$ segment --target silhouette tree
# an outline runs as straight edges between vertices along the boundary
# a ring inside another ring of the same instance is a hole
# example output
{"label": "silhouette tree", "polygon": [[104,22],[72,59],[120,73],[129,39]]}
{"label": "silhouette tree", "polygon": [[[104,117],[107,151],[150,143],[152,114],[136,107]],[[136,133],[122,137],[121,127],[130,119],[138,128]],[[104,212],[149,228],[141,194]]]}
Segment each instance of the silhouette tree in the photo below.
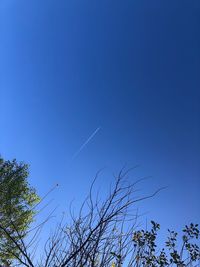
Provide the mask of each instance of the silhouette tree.
{"label": "silhouette tree", "polygon": [[199,230],[197,224],[191,224],[183,229],[182,239],[178,239],[178,234],[173,231],[168,231],[168,235],[164,249],[158,249],[156,243],[158,231],[161,227],[158,223],[151,221],[152,226],[150,230],[138,230],[138,220],[139,216],[135,207],[136,203],[155,196],[161,189],[157,190],[153,194],[139,198],[135,198],[136,184],[140,181],[130,184],[126,178],[128,171],[122,170],[118,174],[104,199],[100,198],[94,189],[97,175],[92,184],[88,195],[80,208],[79,212],[75,215],[71,208],[69,212],[71,220],[66,222],[62,219],[47,240],[45,244],[40,258],[35,256],[35,249],[40,236],[41,228],[45,226],[51,215],[42,222],[30,230],[32,236],[27,239],[25,235],[19,232],[17,223],[11,220],[12,231],[7,230],[5,226],[1,228],[10,244],[10,255],[16,258],[11,262],[11,266],[41,267],[141,267],[161,267],[176,266],[180,267],[199,266],[200,254],[199,246],[197,244],[199,237]]}

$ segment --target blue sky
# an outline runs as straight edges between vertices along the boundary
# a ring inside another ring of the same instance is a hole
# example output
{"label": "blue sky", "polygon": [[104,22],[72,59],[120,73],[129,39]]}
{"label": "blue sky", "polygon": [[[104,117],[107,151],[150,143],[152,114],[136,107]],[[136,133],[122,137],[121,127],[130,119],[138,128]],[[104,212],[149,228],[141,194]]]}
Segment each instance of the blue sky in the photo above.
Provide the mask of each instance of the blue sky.
{"label": "blue sky", "polygon": [[[187,222],[200,222],[199,204],[200,170],[200,78],[199,74],[200,66],[200,2],[179,0],[158,1],[152,0],[111,1],[77,0],[29,0],[0,0],[0,118],[1,122],[0,137],[0,151],[3,157],[10,159],[14,158],[28,162],[31,166],[30,182],[37,188],[39,193],[43,194],[57,182],[61,186],[53,193],[54,205],[60,204],[60,210],[67,208],[70,201],[75,198],[77,205],[83,199],[95,174],[100,168],[106,167],[100,178],[102,188],[106,187],[112,179],[112,172],[116,173],[125,163],[129,167],[139,164],[138,168],[128,177],[131,182],[139,177],[151,175],[153,177],[139,185],[141,195],[150,193],[162,186],[169,187],[153,199],[141,204],[141,212],[146,212],[144,220],[156,219],[165,228],[171,227],[180,228]],[[98,127],[101,128],[90,141],[74,159],[73,156]]]}

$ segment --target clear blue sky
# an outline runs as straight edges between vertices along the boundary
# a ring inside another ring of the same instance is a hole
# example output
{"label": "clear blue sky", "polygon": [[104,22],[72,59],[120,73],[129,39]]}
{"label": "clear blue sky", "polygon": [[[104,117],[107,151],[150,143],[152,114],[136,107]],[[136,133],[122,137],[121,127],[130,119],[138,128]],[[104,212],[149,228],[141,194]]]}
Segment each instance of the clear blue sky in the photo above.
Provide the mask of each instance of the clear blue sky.
{"label": "clear blue sky", "polygon": [[[129,176],[130,181],[142,176],[150,175],[154,178],[140,184],[141,194],[149,193],[162,186],[169,186],[166,190],[153,199],[145,202],[141,207],[142,212],[148,212],[144,218],[157,220],[165,228],[173,226],[179,228],[189,221],[200,222],[199,197],[200,179],[200,52],[200,0],[171,0],[165,1],[145,0],[116,1],[104,0],[0,0],[0,149],[2,156],[8,159],[16,158],[31,164],[31,182],[42,195],[57,182],[61,185],[54,193],[55,205],[60,204],[61,210],[74,198],[79,202],[86,193],[95,173],[102,167],[106,168],[100,179],[103,189],[112,179],[112,172],[117,172],[126,162],[128,167],[140,164],[139,168]],[[72,161],[73,156],[88,138],[100,126],[99,131]]]}

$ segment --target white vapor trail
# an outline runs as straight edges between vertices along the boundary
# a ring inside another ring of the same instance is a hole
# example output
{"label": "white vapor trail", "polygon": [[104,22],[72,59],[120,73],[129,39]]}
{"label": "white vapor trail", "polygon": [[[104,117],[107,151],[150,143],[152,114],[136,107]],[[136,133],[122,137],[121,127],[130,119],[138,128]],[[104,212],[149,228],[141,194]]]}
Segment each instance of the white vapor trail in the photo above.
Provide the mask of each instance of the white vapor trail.
{"label": "white vapor trail", "polygon": [[92,139],[98,132],[101,128],[102,127],[98,127],[88,138],[81,146],[77,152],[76,151],[74,155],[73,155],[72,159],[73,161],[84,148]]}

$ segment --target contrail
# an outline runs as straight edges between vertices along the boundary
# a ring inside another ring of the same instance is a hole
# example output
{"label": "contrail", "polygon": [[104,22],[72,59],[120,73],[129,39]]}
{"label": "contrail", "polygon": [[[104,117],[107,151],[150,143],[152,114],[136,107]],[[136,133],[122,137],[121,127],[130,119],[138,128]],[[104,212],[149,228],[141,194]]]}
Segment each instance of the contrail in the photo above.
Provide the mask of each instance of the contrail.
{"label": "contrail", "polygon": [[84,148],[91,140],[97,133],[101,128],[102,127],[98,127],[88,138],[81,146],[77,152],[73,155],[72,159],[73,161]]}

